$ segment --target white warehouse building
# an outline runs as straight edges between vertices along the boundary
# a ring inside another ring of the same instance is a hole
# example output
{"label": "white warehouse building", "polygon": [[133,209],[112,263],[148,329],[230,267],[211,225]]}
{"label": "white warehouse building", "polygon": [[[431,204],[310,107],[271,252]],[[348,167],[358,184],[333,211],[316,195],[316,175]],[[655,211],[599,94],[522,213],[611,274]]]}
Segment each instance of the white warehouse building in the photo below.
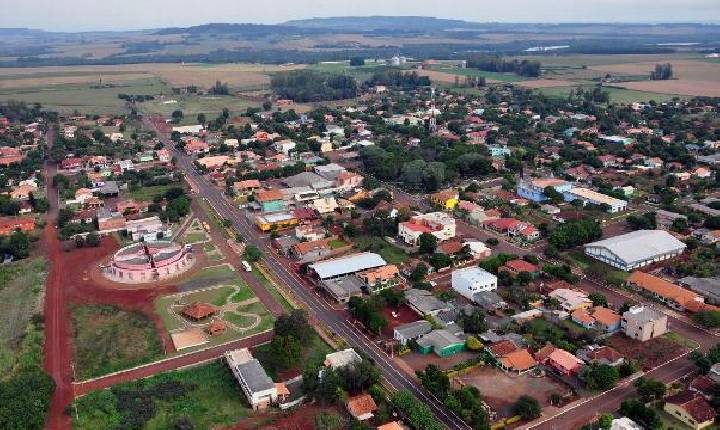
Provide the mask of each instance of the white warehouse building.
{"label": "white warehouse building", "polygon": [[684,252],[686,245],[666,231],[660,230],[640,230],[591,243],[584,245],[585,254],[598,260],[625,271],[629,271],[678,256]]}
{"label": "white warehouse building", "polygon": [[497,289],[497,277],[481,268],[477,267],[470,267],[459,269],[452,272],[452,288],[463,296],[472,301],[475,293],[493,291]]}

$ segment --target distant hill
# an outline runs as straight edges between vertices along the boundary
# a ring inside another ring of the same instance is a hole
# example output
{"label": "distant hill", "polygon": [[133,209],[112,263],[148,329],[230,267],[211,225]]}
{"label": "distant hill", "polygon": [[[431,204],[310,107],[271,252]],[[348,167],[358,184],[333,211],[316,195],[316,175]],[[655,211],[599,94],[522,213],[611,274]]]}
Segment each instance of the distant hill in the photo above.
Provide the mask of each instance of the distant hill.
{"label": "distant hill", "polygon": [[331,29],[293,26],[283,24],[277,25],[270,25],[246,23],[209,23],[209,24],[187,27],[178,27],[164,28],[156,31],[155,34],[188,34],[192,35],[229,34],[242,35],[252,37],[260,37],[274,35],[297,34],[303,35],[320,34],[335,31]]}
{"label": "distant hill", "polygon": [[481,24],[460,20],[433,18],[435,17],[412,16],[348,16],[346,17],[338,17],[316,18],[287,21],[280,24],[295,27],[310,28],[339,29],[355,31],[394,30],[441,30],[457,28],[476,28]]}

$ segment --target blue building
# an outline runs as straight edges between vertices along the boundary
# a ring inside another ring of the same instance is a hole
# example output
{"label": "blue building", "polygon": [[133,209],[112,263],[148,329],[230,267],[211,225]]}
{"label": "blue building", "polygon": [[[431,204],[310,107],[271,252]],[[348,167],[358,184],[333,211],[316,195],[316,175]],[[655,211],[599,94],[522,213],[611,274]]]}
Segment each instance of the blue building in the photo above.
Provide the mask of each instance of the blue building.
{"label": "blue building", "polygon": [[488,149],[492,157],[508,156],[512,154],[509,148],[505,145],[501,146],[497,145],[489,145]]}
{"label": "blue building", "polygon": [[534,202],[541,202],[547,200],[544,190],[549,186],[553,187],[557,191],[562,194],[569,192],[572,187],[572,184],[564,180],[552,178],[546,178],[542,179],[536,179],[528,181],[520,180],[517,186],[517,193],[519,196]]}

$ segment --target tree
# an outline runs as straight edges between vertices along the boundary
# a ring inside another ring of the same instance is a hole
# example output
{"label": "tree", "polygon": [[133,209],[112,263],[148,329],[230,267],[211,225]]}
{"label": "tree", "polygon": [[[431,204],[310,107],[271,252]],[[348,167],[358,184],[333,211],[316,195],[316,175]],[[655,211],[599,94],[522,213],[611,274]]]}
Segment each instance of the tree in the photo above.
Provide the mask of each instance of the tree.
{"label": "tree", "polygon": [[206,116],[204,113],[200,113],[197,115],[197,119],[198,123],[203,124],[203,126],[206,122]]}
{"label": "tree", "polygon": [[416,373],[425,388],[441,400],[444,400],[450,390],[450,382],[448,376],[434,364],[430,364],[426,366],[425,371],[417,371]]}
{"label": "tree", "polygon": [[478,334],[485,332],[487,329],[487,324],[485,320],[485,313],[481,309],[477,308],[473,308],[473,310],[468,314],[463,311],[460,317],[459,322],[465,332],[469,333]]}
{"label": "tree", "polygon": [[437,237],[431,234],[423,232],[418,238],[419,250],[420,254],[430,254],[434,253],[437,246],[438,241]]}
{"label": "tree", "polygon": [[276,320],[274,326],[275,334],[281,336],[294,336],[304,344],[307,345],[312,339],[314,330],[308,321],[307,315],[307,311],[300,309],[294,309],[288,314],[279,316]]}
{"label": "tree", "polygon": [[430,265],[437,271],[445,267],[448,267],[452,265],[452,261],[451,257],[445,254],[439,253],[435,253],[430,256],[429,261]]}
{"label": "tree", "polygon": [[596,364],[596,363],[585,367],[582,373],[582,378],[585,382],[587,387],[592,390],[606,390],[614,387],[619,379],[619,374],[617,369],[611,366],[604,364]]}
{"label": "tree", "polygon": [[100,238],[98,234],[94,232],[88,234],[85,241],[88,246],[94,247],[98,247],[101,243]]}
{"label": "tree", "polygon": [[270,345],[270,349],[272,356],[272,363],[279,369],[287,369],[293,367],[300,359],[302,355],[303,347],[300,341],[293,336],[281,336],[275,335],[271,341]]}
{"label": "tree", "polygon": [[46,415],[49,409],[51,397],[55,387],[53,380],[46,374],[39,370],[29,370],[20,372],[0,382],[0,429],[18,429],[39,430],[44,428]]}
{"label": "tree", "polygon": [[600,293],[596,292],[592,293],[587,297],[592,301],[593,305],[594,306],[600,306],[607,307],[608,305],[607,297]]}
{"label": "tree", "polygon": [[635,382],[634,385],[640,398],[645,402],[648,402],[661,399],[666,395],[666,385],[659,381],[643,377],[639,377]]}
{"label": "tree", "polygon": [[559,226],[552,232],[548,238],[548,242],[560,250],[564,250],[599,239],[602,235],[602,230],[599,223],[592,219],[582,219],[568,222]]}
{"label": "tree", "polygon": [[483,348],[483,344],[482,343],[476,336],[471,335],[467,337],[466,344],[466,348],[471,351],[478,351]]}
{"label": "tree", "polygon": [[350,66],[361,66],[365,65],[365,59],[362,57],[352,57],[350,60]]}
{"label": "tree", "polygon": [[662,429],[662,422],[653,408],[645,406],[645,405],[642,401],[634,399],[622,401],[619,413],[631,419],[646,429],[653,430],[657,430]]}
{"label": "tree", "polygon": [[655,70],[650,73],[651,80],[668,80],[673,78],[673,69],[672,64],[668,63],[662,64],[655,64]]}
{"label": "tree", "polygon": [[539,402],[533,397],[528,395],[520,396],[513,406],[513,413],[520,416],[524,420],[531,420],[539,417],[541,412],[541,408]]}
{"label": "tree", "polygon": [[259,261],[262,257],[262,252],[260,249],[253,245],[248,245],[245,250],[243,254],[244,258],[249,262],[255,262]]}
{"label": "tree", "polygon": [[561,203],[565,200],[563,194],[558,191],[552,186],[546,186],[543,192],[546,197],[553,203],[556,204]]}
{"label": "tree", "polygon": [[415,266],[410,274],[409,279],[414,283],[420,282],[425,279],[425,277],[428,273],[428,266],[424,263],[420,262]]}

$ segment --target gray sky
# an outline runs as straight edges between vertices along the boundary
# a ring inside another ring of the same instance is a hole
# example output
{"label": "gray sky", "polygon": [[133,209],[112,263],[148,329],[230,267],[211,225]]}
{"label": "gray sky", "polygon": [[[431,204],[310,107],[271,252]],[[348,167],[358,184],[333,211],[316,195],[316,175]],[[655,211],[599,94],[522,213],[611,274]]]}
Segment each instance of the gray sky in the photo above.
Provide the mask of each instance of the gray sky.
{"label": "gray sky", "polygon": [[674,22],[681,21],[699,22],[720,21],[720,0],[463,0],[225,0],[0,0],[0,27],[27,27],[61,31],[114,30],[196,25],[211,22],[241,22],[274,23],[292,19],[313,17],[363,15],[416,15],[463,19],[472,21],[525,22]]}

